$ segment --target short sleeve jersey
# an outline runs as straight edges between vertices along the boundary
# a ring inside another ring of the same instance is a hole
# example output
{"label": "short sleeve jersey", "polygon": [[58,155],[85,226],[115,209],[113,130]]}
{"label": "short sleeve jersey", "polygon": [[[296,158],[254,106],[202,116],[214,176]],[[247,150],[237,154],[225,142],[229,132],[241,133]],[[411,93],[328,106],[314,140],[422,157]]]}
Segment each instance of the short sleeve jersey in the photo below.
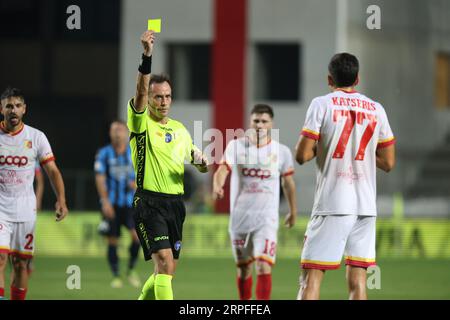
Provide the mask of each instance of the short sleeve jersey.
{"label": "short sleeve jersey", "polygon": [[95,173],[105,175],[106,179],[106,185],[109,201],[114,205],[121,207],[131,207],[134,191],[130,184],[133,182],[135,177],[131,159],[131,150],[128,146],[123,154],[117,154],[113,146],[110,144],[98,150],[96,157],[94,167]]}
{"label": "short sleeve jersey", "polygon": [[230,195],[230,209],[231,211],[229,227],[231,232],[250,232],[258,229],[267,224],[278,226],[279,212],[280,182],[280,177],[291,175],[295,172],[291,152],[288,147],[273,140],[266,145],[257,147],[256,144],[250,142],[247,136],[229,142],[225,150],[223,162],[231,172]]}
{"label": "short sleeve jersey", "polygon": [[33,221],[36,217],[36,199],[33,186],[34,179],[37,162],[42,165],[55,160],[49,143],[44,133],[32,127],[25,125],[17,132],[13,134],[7,132],[2,121],[0,128],[0,218],[7,221],[18,222]]}
{"label": "short sleeve jersey", "polygon": [[184,163],[192,161],[192,152],[195,148],[189,133],[182,123],[170,118],[166,124],[162,124],[155,121],[148,115],[147,106],[141,114],[135,111],[133,99],[128,102],[128,119],[127,124],[130,131],[130,144],[132,155],[132,159],[136,177],[136,184],[138,188],[155,192],[170,194],[184,194]]}
{"label": "short sleeve jersey", "polygon": [[357,215],[376,216],[376,150],[385,147],[392,145],[395,141],[386,113],[382,105],[355,91],[350,92],[338,90],[330,94],[313,99],[309,107],[301,134],[307,137],[318,141],[316,165],[316,182],[315,195],[312,215]]}

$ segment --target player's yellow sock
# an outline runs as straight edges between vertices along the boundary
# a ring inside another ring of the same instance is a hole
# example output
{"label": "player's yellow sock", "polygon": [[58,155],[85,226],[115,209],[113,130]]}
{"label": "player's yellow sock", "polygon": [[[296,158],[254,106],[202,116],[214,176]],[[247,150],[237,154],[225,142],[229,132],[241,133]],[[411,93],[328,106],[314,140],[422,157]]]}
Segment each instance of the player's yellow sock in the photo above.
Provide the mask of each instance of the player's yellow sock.
{"label": "player's yellow sock", "polygon": [[156,275],[152,274],[145,283],[142,289],[142,291],[139,297],[138,296],[138,300],[155,300],[155,276]]}
{"label": "player's yellow sock", "polygon": [[171,280],[172,282],[172,277],[171,275],[163,274],[157,274],[155,278],[155,283],[154,281],[155,289],[155,296],[156,300],[173,300],[173,294]]}

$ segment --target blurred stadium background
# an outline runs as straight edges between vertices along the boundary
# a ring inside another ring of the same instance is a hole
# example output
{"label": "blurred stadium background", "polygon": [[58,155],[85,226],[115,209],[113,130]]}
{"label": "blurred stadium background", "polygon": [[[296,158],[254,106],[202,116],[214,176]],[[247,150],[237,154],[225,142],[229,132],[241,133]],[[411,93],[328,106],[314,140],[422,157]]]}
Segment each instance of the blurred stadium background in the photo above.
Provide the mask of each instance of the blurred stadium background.
{"label": "blurred stadium background", "polygon": [[[43,206],[46,212],[38,214],[36,267],[30,283],[29,299],[136,299],[138,291],[130,287],[115,291],[109,288],[110,273],[106,261],[104,240],[96,233],[100,215],[94,180],[93,163],[96,150],[108,142],[108,125],[115,118],[125,118],[126,102],[134,93],[135,77],[141,50],[139,39],[150,18],[162,18],[162,30],[155,48],[153,64],[154,72],[167,72],[172,77],[174,94],[172,117],[183,121],[198,145],[208,146],[210,141],[194,130],[194,121],[202,121],[203,130],[213,127],[220,129],[246,127],[249,110],[257,102],[269,103],[275,110],[275,124],[280,130],[280,140],[294,150],[310,99],[328,91],[326,80],[328,61],[335,52],[348,51],[357,55],[361,65],[361,80],[358,90],[381,102],[385,107],[397,140],[397,166],[391,174],[378,173],[378,205],[379,213],[377,255],[382,274],[381,290],[369,290],[369,298],[390,299],[450,299],[450,74],[450,3],[445,0],[323,0],[238,0],[95,0],[0,0],[0,90],[9,85],[21,88],[27,99],[28,108],[25,122],[44,131],[50,140],[65,180],[71,216],[57,225],[48,211],[53,209],[54,198],[47,180]],[[235,274],[227,230],[227,200],[214,205],[210,197],[210,176],[199,176],[188,167],[185,182],[188,213],[182,257],[174,283],[175,299],[236,299]],[[277,266],[274,271],[273,299],[294,299],[296,294],[299,269],[298,262],[304,232],[313,200],[315,180],[314,162],[295,169],[300,218],[294,230],[280,228]],[[346,299],[346,289],[342,267],[340,271],[327,273],[322,294],[325,299]],[[82,290],[68,290],[66,286],[68,265],[80,265],[82,273]],[[66,8],[74,4],[81,8],[81,30],[68,30]],[[365,24],[370,14],[365,11],[373,3],[381,8],[381,30],[369,30]],[[141,260],[138,269],[143,278],[152,267]],[[282,200],[280,214],[286,214],[287,204]],[[123,246],[120,257],[127,256]]]}

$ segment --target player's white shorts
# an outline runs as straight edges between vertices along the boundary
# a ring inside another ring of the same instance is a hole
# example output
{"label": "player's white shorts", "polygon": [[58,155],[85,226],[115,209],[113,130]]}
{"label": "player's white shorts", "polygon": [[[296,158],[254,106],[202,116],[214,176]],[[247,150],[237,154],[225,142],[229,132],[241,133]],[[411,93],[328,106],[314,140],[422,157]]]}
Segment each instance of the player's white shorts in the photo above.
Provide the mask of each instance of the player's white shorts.
{"label": "player's white shorts", "polygon": [[232,246],[233,255],[237,265],[242,266],[246,265],[256,260],[261,260],[273,265],[275,262],[276,257],[277,235],[278,226],[265,225],[264,227],[249,233],[242,233],[230,232],[230,235]]}
{"label": "player's white shorts", "polygon": [[337,269],[340,267],[342,256],[345,255],[345,261],[347,265],[362,267],[366,268],[375,264],[376,216],[338,215],[316,215],[311,218],[308,224],[305,236],[304,245],[301,257],[301,266],[305,269],[319,269],[324,270]]}
{"label": "player's white shorts", "polygon": [[0,220],[0,253],[8,253],[11,255],[16,255],[22,258],[32,258],[34,250],[34,246],[35,220],[31,221],[21,222],[13,222]]}

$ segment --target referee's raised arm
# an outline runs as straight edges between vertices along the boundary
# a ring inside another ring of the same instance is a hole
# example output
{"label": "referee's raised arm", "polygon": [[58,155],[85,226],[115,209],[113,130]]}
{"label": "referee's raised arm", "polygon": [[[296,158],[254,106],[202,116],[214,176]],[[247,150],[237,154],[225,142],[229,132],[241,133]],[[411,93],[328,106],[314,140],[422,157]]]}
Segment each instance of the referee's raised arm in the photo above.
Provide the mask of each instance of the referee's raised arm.
{"label": "referee's raised arm", "polygon": [[144,51],[142,57],[142,61],[138,69],[139,71],[137,76],[136,85],[136,92],[134,100],[134,105],[135,111],[139,113],[143,112],[148,102],[148,96],[150,76],[151,70],[152,54],[155,37],[154,31],[148,30],[143,33],[141,37],[141,41]]}

